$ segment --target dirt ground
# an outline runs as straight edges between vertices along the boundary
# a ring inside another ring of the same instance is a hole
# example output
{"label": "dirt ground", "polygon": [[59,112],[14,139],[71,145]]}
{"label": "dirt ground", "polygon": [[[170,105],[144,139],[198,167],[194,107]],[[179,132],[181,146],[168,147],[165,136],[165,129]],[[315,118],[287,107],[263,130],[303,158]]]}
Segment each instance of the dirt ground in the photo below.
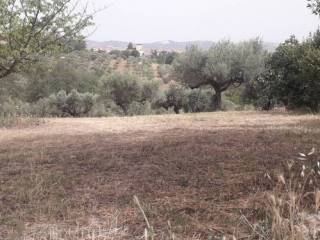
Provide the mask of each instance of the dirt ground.
{"label": "dirt ground", "polygon": [[[172,231],[181,239],[208,239],[238,231],[245,236],[246,232],[240,221],[242,216],[253,222],[264,216],[255,201],[267,187],[264,183],[264,174],[275,169],[280,169],[283,163],[295,157],[297,153],[320,147],[320,116],[308,115],[291,115],[284,113],[233,112],[216,113],[133,117],[128,118],[70,119],[46,119],[40,126],[20,129],[0,129],[0,239],[12,239],[24,236],[35,239],[51,234],[51,238],[65,236],[60,239],[91,239],[93,232],[98,240],[96,230],[107,239],[137,239],[142,236],[146,225],[143,216],[133,201],[134,194],[138,197],[147,217],[157,234],[155,239],[165,239],[168,232]],[[169,231],[168,220],[171,226]]]}

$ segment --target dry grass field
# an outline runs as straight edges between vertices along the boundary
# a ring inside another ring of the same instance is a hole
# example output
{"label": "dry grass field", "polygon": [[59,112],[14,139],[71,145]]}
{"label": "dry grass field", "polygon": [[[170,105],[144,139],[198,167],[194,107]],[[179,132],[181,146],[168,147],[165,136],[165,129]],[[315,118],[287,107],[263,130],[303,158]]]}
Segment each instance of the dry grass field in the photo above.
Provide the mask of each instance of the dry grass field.
{"label": "dry grass field", "polygon": [[[264,172],[280,168],[285,161],[294,158],[298,152],[305,152],[313,147],[320,148],[320,116],[308,115],[291,115],[283,113],[231,112],[196,114],[134,117],[127,118],[75,119],[46,119],[43,124],[35,127],[23,128],[0,129],[0,239],[18,239],[23,236],[27,239],[135,239],[141,238],[146,225],[143,216],[133,201],[133,195],[138,196],[145,213],[157,235],[156,239],[164,239],[167,232],[172,231],[181,239],[212,239],[223,234],[233,234],[236,230],[245,237],[246,229],[241,223],[240,217],[244,216],[252,223],[263,215],[259,207],[259,195],[269,187],[264,182]],[[172,228],[167,229],[169,220]]]}

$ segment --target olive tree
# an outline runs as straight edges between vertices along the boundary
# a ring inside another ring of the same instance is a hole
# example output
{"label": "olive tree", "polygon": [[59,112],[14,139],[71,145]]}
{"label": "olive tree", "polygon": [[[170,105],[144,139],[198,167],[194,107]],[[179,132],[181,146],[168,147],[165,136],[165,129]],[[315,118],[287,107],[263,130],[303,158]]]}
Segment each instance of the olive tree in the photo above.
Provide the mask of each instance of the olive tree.
{"label": "olive tree", "polygon": [[92,14],[89,14],[86,7],[79,11],[80,6],[78,1],[66,0],[0,0],[0,80],[18,70],[22,66],[28,63],[36,61],[40,56],[45,55],[59,51],[65,50],[69,42],[82,39],[82,30],[92,24]]}
{"label": "olive tree", "polygon": [[101,86],[102,91],[101,95],[107,99],[112,99],[120,107],[126,115],[128,113],[129,105],[133,102],[141,102],[141,93],[142,87],[137,77],[128,74],[124,74],[114,73],[114,74],[102,77],[102,88]]}
{"label": "olive tree", "polygon": [[209,85],[214,89],[215,93],[212,100],[212,105],[214,110],[221,110],[222,106],[222,93],[231,87],[238,87],[243,83],[250,80],[252,78],[263,68],[266,52],[263,48],[262,42],[258,39],[252,40],[252,41],[235,44],[229,41],[221,41],[216,44],[207,51],[203,51],[195,46],[188,48],[185,53],[181,54],[174,63],[174,73],[177,79],[191,88],[198,88],[205,85]]}

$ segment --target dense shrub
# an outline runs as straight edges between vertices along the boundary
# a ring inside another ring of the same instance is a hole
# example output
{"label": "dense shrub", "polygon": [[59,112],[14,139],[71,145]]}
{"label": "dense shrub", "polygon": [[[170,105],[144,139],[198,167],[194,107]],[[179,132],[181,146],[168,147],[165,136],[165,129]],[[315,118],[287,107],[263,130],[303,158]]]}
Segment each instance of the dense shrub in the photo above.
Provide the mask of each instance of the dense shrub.
{"label": "dense shrub", "polygon": [[112,99],[123,111],[126,115],[130,104],[135,101],[139,102],[141,99],[141,86],[137,78],[131,75],[125,74],[121,74],[117,73],[105,77],[102,81],[102,96],[106,98]]}
{"label": "dense shrub", "polygon": [[[137,103],[142,106],[147,102],[153,102],[157,98],[159,89],[159,83],[155,81],[141,81],[135,76],[127,74],[121,74],[117,73],[107,76],[103,77],[102,82],[102,89],[101,96],[105,99],[111,99],[114,103],[120,107],[125,115],[129,114],[132,115],[133,113],[132,107],[137,105]],[[129,108],[131,109],[129,113]],[[132,105],[130,108],[131,103]]]}
{"label": "dense shrub", "polygon": [[30,104],[28,103],[26,103],[18,99],[14,99],[9,97],[3,101],[0,102],[0,115],[4,117],[7,116],[27,116],[32,115],[32,108]]}
{"label": "dense shrub", "polygon": [[192,113],[193,112],[202,112],[209,111],[213,110],[211,105],[213,96],[211,91],[209,90],[194,89],[186,92],[184,97],[183,106],[184,111]]}
{"label": "dense shrub", "polygon": [[153,111],[151,107],[151,103],[147,101],[140,103],[142,102],[137,102],[133,101],[129,106],[128,110],[127,115],[131,116],[138,115],[148,115],[153,114]]}
{"label": "dense shrub", "polygon": [[141,100],[144,101],[154,102],[156,98],[157,98],[159,94],[159,90],[160,84],[158,81],[154,80],[152,80],[148,81],[142,82],[141,93]]}
{"label": "dense shrub", "polygon": [[171,83],[169,87],[162,96],[159,96],[159,97],[155,103],[156,107],[160,108],[161,107],[167,110],[171,109],[172,108],[175,113],[179,115],[180,111],[183,107],[184,100],[185,96],[185,89],[180,85],[176,83]]}
{"label": "dense shrub", "polygon": [[90,112],[96,101],[97,96],[93,94],[89,93],[80,93],[74,89],[68,94],[63,90],[59,91],[57,94],[52,94],[49,98],[47,102],[49,105],[50,109],[49,111],[51,115],[62,117],[70,116],[75,117],[86,116]]}
{"label": "dense shrub", "polygon": [[30,102],[35,102],[42,98],[47,98],[52,94],[56,93],[61,90],[65,90],[67,92],[71,92],[72,89],[76,89],[80,92],[91,92],[95,93],[98,91],[99,79],[104,72],[105,66],[108,66],[110,59],[105,55],[97,53],[82,52],[59,56],[52,58],[44,58],[23,74],[24,76],[24,81],[23,100]]}
{"label": "dense shrub", "polygon": [[162,64],[164,65],[158,65],[158,73],[160,77],[163,81],[165,83],[169,83],[172,77],[171,75],[172,71],[172,66],[170,65],[166,65]]}
{"label": "dense shrub", "polygon": [[320,62],[320,48],[317,43],[320,35],[320,31],[317,31],[314,35],[301,43],[293,36],[284,43],[279,46],[267,62],[267,70],[254,82],[256,104],[262,108],[267,110],[271,108],[275,103],[282,104],[289,110],[304,109],[313,112],[320,112],[320,99],[319,95],[320,89],[320,84],[319,80],[320,74],[319,68]]}

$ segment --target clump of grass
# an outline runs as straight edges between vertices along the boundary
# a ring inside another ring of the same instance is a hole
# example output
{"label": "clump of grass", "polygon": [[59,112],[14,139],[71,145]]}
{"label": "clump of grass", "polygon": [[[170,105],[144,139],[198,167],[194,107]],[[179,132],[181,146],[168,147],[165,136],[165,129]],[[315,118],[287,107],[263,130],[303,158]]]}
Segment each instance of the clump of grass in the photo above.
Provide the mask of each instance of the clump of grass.
{"label": "clump of grass", "polygon": [[173,231],[170,221],[168,221],[168,224],[167,233],[162,232],[162,233],[157,235],[153,226],[151,225],[143,206],[142,205],[139,200],[137,196],[133,196],[135,197],[133,199],[135,204],[138,208],[142,215],[144,219],[146,224],[146,229],[145,227],[143,238],[146,240],[152,240],[161,239],[174,240],[178,239]]}
{"label": "clump of grass", "polygon": [[154,228],[151,226],[146,214],[137,196],[134,196],[134,203],[136,204],[140,211],[145,221],[147,227],[145,228],[144,235],[145,240],[153,240],[155,239],[155,235]]}
{"label": "clump of grass", "polygon": [[44,120],[31,116],[21,116],[14,114],[8,115],[0,114],[0,128],[11,128],[15,127],[20,128],[40,125],[43,121]]}
{"label": "clump of grass", "polygon": [[266,220],[256,224],[250,224],[246,218],[242,219],[251,229],[251,234],[250,239],[262,239],[285,240],[303,240],[308,239],[313,240],[320,239],[320,216],[319,212],[320,204],[320,191],[319,187],[320,179],[320,163],[315,153],[314,147],[309,153],[300,153],[297,158],[287,163],[284,169],[281,173],[275,174],[266,173],[265,177],[274,184],[274,189],[270,192],[265,193],[264,198],[264,208],[266,215]]}
{"label": "clump of grass", "polygon": [[92,217],[90,223],[84,226],[80,225],[72,226],[65,224],[60,223],[58,224],[43,224],[33,225],[29,227],[25,227],[21,233],[13,235],[12,239],[39,240],[45,239],[56,240],[85,240],[89,239],[96,240],[118,240],[125,239],[129,236],[127,228],[118,226],[117,214],[113,216],[110,216],[110,221],[107,221],[100,219]]}

